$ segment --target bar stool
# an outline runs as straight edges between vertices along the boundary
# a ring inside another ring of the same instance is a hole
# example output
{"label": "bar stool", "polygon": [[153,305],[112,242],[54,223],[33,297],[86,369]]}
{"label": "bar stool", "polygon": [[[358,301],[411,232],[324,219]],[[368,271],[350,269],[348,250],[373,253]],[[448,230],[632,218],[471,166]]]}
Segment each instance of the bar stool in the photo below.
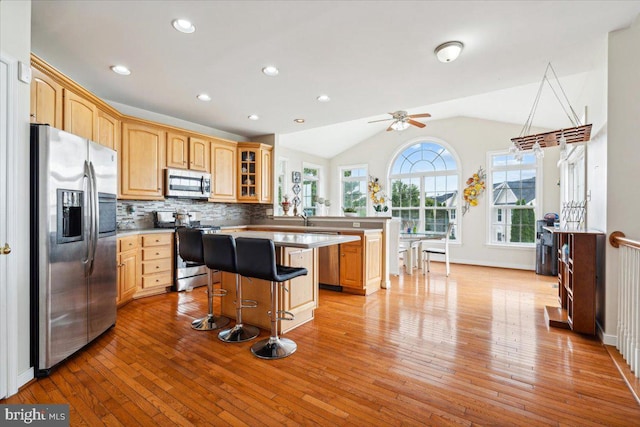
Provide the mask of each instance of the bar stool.
{"label": "bar stool", "polygon": [[278,337],[277,320],[294,320],[294,314],[277,309],[280,296],[279,289],[283,282],[308,273],[307,269],[277,265],[274,242],[268,239],[248,238],[238,237],[236,241],[237,251],[237,270],[240,275],[270,281],[271,285],[271,308],[269,312],[271,327],[270,337],[254,344],[251,348],[252,353],[256,356],[263,359],[277,359],[286,357],[294,353],[297,348],[296,343],[290,339]]}
{"label": "bar stool", "polygon": [[242,342],[250,340],[258,336],[260,332],[257,327],[249,325],[244,325],[242,321],[242,308],[255,308],[258,302],[251,300],[243,300],[242,295],[242,289],[240,277],[237,273],[237,264],[236,245],[233,236],[220,234],[205,234],[203,237],[204,261],[208,268],[227,272],[235,274],[236,286],[236,298],[235,302],[236,308],[236,324],[231,328],[221,331],[218,336],[221,341],[228,342]]}
{"label": "bar stool", "polygon": [[[179,255],[186,261],[204,265],[203,234],[202,230],[187,228],[177,228],[179,243]],[[229,318],[222,316],[215,316],[213,309],[213,296],[226,296],[226,291],[222,290],[214,291],[211,281],[211,274],[208,268],[208,281],[207,285],[208,303],[208,316],[192,321],[192,328],[201,331],[206,331],[218,329],[224,327],[229,323]]]}

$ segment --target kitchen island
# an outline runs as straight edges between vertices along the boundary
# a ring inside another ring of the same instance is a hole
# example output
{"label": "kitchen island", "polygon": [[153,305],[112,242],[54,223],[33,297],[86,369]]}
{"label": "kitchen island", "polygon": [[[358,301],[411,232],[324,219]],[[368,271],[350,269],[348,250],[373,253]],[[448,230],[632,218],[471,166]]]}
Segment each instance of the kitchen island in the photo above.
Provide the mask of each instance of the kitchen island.
{"label": "kitchen island", "polygon": [[[285,333],[313,319],[315,310],[318,306],[319,283],[318,254],[318,248],[359,241],[361,237],[354,235],[322,234],[318,233],[301,233],[277,231],[242,231],[230,232],[222,231],[222,234],[228,234],[235,237],[262,238],[273,240],[276,247],[276,257],[279,264],[295,267],[306,267],[309,275],[298,277],[283,284],[287,292],[282,292],[278,307],[294,314],[295,319],[290,321],[278,321],[278,333]],[[243,299],[254,300],[258,303],[256,308],[244,309],[242,314],[244,323],[254,325],[266,330],[270,330],[270,322],[268,314],[270,307],[270,282],[258,279],[242,277]],[[222,314],[235,320],[235,274],[222,272],[221,287],[227,291],[227,295],[221,299]]]}

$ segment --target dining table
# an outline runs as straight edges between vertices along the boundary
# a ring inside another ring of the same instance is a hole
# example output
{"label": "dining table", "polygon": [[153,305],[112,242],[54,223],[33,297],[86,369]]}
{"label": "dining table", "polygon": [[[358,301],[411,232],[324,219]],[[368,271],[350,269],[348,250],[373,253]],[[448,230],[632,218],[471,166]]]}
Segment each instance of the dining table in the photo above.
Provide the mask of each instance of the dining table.
{"label": "dining table", "polygon": [[421,232],[402,232],[399,234],[400,246],[401,250],[406,253],[404,260],[407,274],[412,275],[415,268],[422,268],[422,258],[421,243],[424,241],[431,241],[444,240],[446,236],[446,231],[439,232],[435,231],[425,231]]}

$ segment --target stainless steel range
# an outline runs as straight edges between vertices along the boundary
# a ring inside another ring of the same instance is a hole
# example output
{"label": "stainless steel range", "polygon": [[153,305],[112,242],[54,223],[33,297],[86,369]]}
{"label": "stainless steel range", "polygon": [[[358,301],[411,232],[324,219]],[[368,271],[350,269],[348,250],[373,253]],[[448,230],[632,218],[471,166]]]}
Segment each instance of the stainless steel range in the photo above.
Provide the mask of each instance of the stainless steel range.
{"label": "stainless steel range", "polygon": [[[191,290],[193,288],[207,285],[208,277],[208,268],[203,264],[184,261],[180,256],[180,245],[178,233],[174,233],[174,247],[175,251],[174,276],[172,290],[177,291]],[[158,211],[154,213],[154,226],[157,228],[169,228],[176,229],[175,212],[162,211]],[[217,233],[221,230],[219,226],[205,225],[200,224],[200,212],[188,212],[189,224],[188,226],[202,231],[205,233]],[[216,270],[212,270],[212,283],[220,282],[220,272]],[[185,215],[182,212],[178,215]]]}

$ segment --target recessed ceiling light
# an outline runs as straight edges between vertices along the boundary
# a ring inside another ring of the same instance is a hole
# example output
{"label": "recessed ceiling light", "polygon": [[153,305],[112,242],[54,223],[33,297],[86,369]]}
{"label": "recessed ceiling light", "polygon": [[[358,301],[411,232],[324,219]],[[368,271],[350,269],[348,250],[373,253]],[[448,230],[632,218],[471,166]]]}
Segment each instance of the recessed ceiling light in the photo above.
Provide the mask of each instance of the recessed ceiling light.
{"label": "recessed ceiling light", "polygon": [[273,77],[273,76],[277,76],[279,74],[279,70],[274,66],[267,66],[263,68],[262,71],[265,75]]}
{"label": "recessed ceiling light", "polygon": [[255,114],[252,114],[248,116],[248,119],[252,120],[256,121],[254,120],[259,120],[259,116]]}
{"label": "recessed ceiling light", "polygon": [[330,97],[328,95],[324,94],[317,96],[317,100],[320,102],[328,102],[330,101]]}
{"label": "recessed ceiling light", "polygon": [[202,93],[202,94],[197,95],[197,98],[202,101],[209,102],[207,101],[211,101],[211,97],[207,94],[206,93]]}
{"label": "recessed ceiling light", "polygon": [[126,66],[122,65],[115,65],[110,67],[112,71],[118,74],[123,75],[129,75],[132,73],[131,72]]}
{"label": "recessed ceiling light", "polygon": [[294,120],[295,123],[299,123],[300,124],[305,122],[305,119],[299,118],[295,119]]}
{"label": "recessed ceiling light", "polygon": [[195,32],[195,27],[191,22],[191,21],[184,19],[174,19],[172,22],[172,26],[178,31],[180,32],[189,34]]}
{"label": "recessed ceiling light", "polygon": [[464,46],[462,42],[456,41],[451,41],[442,44],[437,47],[434,51],[439,61],[446,63],[447,62],[451,62],[458,58]]}

